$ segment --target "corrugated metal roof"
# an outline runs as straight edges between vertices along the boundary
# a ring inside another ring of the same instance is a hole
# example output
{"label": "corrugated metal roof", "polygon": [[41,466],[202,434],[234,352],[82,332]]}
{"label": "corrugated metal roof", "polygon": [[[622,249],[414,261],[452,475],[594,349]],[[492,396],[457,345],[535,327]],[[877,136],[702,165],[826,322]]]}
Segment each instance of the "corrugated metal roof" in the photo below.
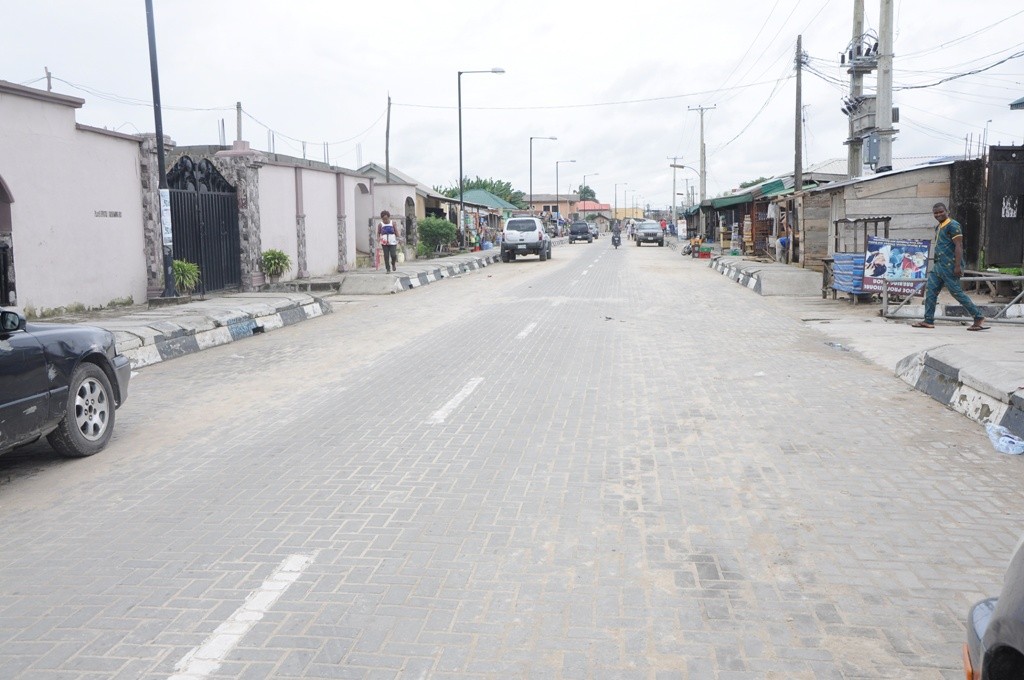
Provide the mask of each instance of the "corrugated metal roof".
{"label": "corrugated metal roof", "polygon": [[488,207],[506,210],[519,210],[518,207],[486,190],[482,189],[471,189],[464,192],[464,202],[472,202],[484,205]]}
{"label": "corrugated metal roof", "polygon": [[718,209],[751,202],[752,200],[752,194],[749,192],[745,192],[740,194],[712,199],[711,204],[713,208]]}

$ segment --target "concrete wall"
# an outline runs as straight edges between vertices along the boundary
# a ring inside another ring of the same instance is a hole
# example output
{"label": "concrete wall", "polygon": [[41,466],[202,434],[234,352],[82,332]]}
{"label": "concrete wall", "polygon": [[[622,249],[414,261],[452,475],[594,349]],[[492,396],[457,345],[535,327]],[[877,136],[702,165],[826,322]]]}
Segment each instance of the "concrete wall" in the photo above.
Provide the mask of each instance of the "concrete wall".
{"label": "concrete wall", "polygon": [[262,250],[277,249],[286,253],[292,260],[292,269],[281,276],[282,281],[292,280],[298,275],[296,227],[295,171],[293,167],[278,165],[264,165],[259,172],[259,181],[260,241]]}
{"label": "concrete wall", "polygon": [[75,305],[99,307],[129,298],[138,303],[147,299],[140,172],[140,137],[75,126],[75,112],[82,100],[0,82],[0,173],[14,200],[10,205],[17,306],[35,312]]}
{"label": "concrete wall", "polygon": [[372,231],[371,218],[376,225],[376,219],[380,212],[375,210],[374,197],[371,192],[371,180],[355,178],[355,187],[351,212],[354,216],[353,226],[355,235],[355,246],[358,251],[364,253],[372,253],[370,236]]}
{"label": "concrete wall", "polygon": [[307,248],[307,270],[311,277],[330,275],[338,272],[338,243],[336,173],[307,169],[303,169],[303,201],[305,209],[305,225]]}

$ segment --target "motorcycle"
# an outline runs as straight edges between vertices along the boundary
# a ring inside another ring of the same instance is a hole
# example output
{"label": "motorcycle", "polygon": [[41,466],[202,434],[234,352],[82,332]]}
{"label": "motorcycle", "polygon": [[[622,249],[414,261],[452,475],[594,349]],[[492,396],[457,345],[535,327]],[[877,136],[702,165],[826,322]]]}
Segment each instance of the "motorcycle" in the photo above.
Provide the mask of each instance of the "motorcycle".
{"label": "motorcycle", "polygon": [[613,246],[617,249],[621,244],[621,235],[618,233],[613,233],[612,238],[612,242]]}

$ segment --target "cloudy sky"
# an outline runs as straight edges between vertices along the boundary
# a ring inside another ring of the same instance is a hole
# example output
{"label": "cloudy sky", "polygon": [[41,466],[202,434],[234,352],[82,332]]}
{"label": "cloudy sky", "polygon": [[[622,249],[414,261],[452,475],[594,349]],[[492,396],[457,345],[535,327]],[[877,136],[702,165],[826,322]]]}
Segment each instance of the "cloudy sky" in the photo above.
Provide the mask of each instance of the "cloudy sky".
{"label": "cloudy sky", "polygon": [[[579,186],[584,177],[606,203],[668,205],[673,191],[671,162],[699,166],[700,115],[694,109],[704,106],[708,196],[720,195],[751,179],[793,171],[795,96],[794,52],[798,34],[809,59],[803,80],[805,164],[846,157],[847,120],[840,110],[849,79],[837,60],[852,36],[853,0],[721,0],[717,2],[637,0],[627,3],[581,3],[562,0],[503,0],[354,2],[350,0],[153,0],[165,132],[179,144],[218,144],[222,120],[230,143],[236,133],[235,102],[243,105],[242,136],[258,149],[268,149],[270,128],[277,153],[301,156],[324,160],[349,169],[371,160],[383,164],[390,94],[390,164],[429,185],[451,186],[459,178],[457,72],[504,68],[505,74],[465,73],[462,77],[463,161],[466,175],[501,179],[528,193],[530,186],[530,136],[559,138],[533,141],[533,192],[554,194],[557,165],[561,193]],[[1024,96],[1024,7],[1004,0],[894,0],[894,104],[901,109],[893,157],[922,159],[965,153],[968,138],[1006,144],[1024,141],[1024,111],[1009,111],[1008,103]],[[144,0],[6,0],[3,7],[4,43],[0,53],[0,79],[45,89],[44,68],[51,70],[53,91],[85,98],[78,122],[132,133],[153,131],[152,98]],[[879,0],[865,0],[866,30],[879,28]],[[684,168],[676,176],[676,193],[698,185],[697,173]]]}

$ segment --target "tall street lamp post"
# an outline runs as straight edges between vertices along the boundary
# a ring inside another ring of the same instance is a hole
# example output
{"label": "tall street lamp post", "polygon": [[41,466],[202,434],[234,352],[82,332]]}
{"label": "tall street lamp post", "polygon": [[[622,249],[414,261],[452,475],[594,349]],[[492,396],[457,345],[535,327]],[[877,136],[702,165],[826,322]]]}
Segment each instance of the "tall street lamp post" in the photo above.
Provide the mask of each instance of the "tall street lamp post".
{"label": "tall street lamp post", "polygon": [[618,220],[617,209],[617,187],[621,184],[624,186],[628,186],[628,182],[626,183],[616,183],[614,186],[614,203],[613,220]]}
{"label": "tall street lamp post", "polygon": [[562,160],[560,161],[556,161],[556,204],[555,202],[556,216],[555,225],[557,234],[559,229],[560,211],[559,184],[559,173],[558,166],[562,163],[575,163],[575,160]]}
{"label": "tall street lamp post", "polygon": [[[583,174],[583,182],[580,188],[580,194],[582,194],[583,188],[587,186],[586,181],[588,174]],[[601,173],[589,173],[590,176],[595,176]],[[585,212],[580,219],[586,219]],[[579,197],[580,203],[582,203],[582,196]]]}
{"label": "tall street lamp post", "polygon": [[535,139],[550,140],[557,140],[557,137],[536,137],[530,136],[530,156],[529,179],[529,203],[531,216],[534,213],[532,183],[532,144]]}
{"label": "tall street lamp post", "polygon": [[[677,194],[675,192],[675,175],[676,169],[690,169],[700,175],[700,172],[696,169],[690,166],[682,164],[676,164],[674,163],[669,166],[673,168],[673,207],[672,205],[673,218],[674,224],[676,221],[676,209],[675,204]],[[689,224],[688,229],[689,231]]]}
{"label": "tall street lamp post", "polygon": [[504,69],[499,67],[495,67],[489,70],[458,71],[457,86],[458,84],[458,132],[459,154],[459,196],[460,204],[458,217],[459,223],[460,247],[465,247],[464,205],[463,188],[463,160],[462,127],[461,86],[461,76],[465,73],[505,73]]}

